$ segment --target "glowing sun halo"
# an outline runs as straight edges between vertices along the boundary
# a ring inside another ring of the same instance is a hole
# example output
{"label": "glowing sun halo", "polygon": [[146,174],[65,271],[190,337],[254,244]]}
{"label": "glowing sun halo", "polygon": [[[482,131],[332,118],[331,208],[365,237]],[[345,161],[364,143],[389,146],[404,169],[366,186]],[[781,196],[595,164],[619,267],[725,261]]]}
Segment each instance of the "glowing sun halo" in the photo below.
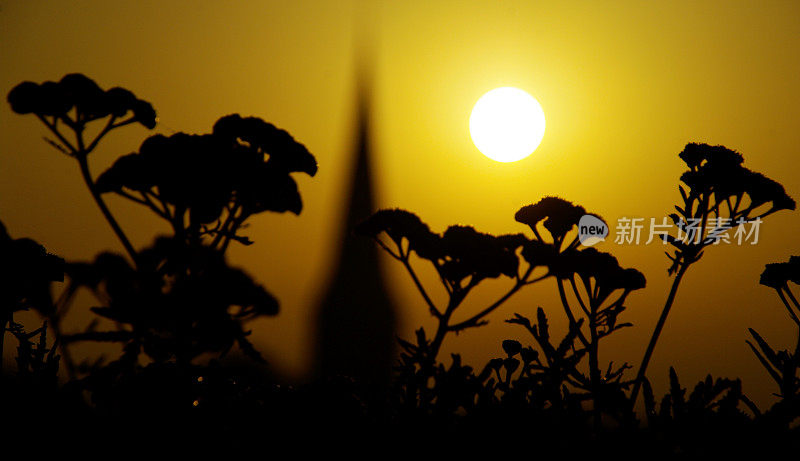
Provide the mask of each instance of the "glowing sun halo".
{"label": "glowing sun halo", "polygon": [[539,145],[543,137],[545,129],[545,119],[543,111],[538,101],[525,91],[511,87],[503,87],[491,90],[482,96],[476,103],[470,116],[469,127],[472,140],[479,151],[489,158],[501,162],[514,162],[529,156]]}

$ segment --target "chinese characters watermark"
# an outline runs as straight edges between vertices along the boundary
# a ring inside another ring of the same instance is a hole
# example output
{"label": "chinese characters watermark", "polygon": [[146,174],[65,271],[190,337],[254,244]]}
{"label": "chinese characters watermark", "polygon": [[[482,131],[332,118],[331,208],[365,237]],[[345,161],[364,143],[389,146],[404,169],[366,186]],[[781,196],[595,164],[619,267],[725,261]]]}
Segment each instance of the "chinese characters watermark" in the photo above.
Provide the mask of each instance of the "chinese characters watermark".
{"label": "chinese characters watermark", "polygon": [[[649,223],[643,218],[631,218],[623,217],[618,219],[614,243],[619,244],[649,244],[656,240],[661,240],[664,245],[671,239],[687,244],[710,244],[717,245],[721,242],[728,244],[735,243],[740,246],[746,243],[753,245],[758,244],[761,218],[746,219],[741,217],[733,221],[729,218],[711,218],[703,222],[701,218],[691,219],[685,221],[681,219],[675,222],[665,217],[658,222],[655,218],[650,218]],[[676,229],[674,234],[669,231]]]}

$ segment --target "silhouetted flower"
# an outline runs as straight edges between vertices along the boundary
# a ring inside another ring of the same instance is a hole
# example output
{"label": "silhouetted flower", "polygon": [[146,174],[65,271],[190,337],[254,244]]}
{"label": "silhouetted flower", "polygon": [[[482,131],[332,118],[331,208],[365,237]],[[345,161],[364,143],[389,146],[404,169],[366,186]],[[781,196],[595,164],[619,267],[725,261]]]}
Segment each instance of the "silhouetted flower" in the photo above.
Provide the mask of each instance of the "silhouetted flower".
{"label": "silhouetted flower", "polygon": [[514,356],[522,351],[522,346],[520,342],[515,340],[504,340],[502,343],[503,350],[510,356]]}
{"label": "silhouetted flower", "polygon": [[634,268],[624,269],[620,266],[616,258],[609,253],[601,252],[592,247],[579,251],[575,250],[571,251],[568,260],[574,265],[572,270],[587,283],[594,278],[597,292],[597,300],[601,302],[606,299],[614,291],[620,289],[626,291],[631,291],[644,288],[646,284],[645,276]]}
{"label": "silhouetted flower", "polygon": [[[682,186],[678,187],[684,203],[675,207],[678,212],[669,215],[680,230],[687,232],[687,239],[681,239],[667,234],[664,239],[676,248],[675,255],[668,255],[673,262],[669,274],[675,273],[682,264],[691,264],[701,257],[703,248],[717,241],[720,233],[724,231],[717,218],[729,223],[728,229],[784,209],[793,210],[796,206],[794,200],[786,194],[783,186],[759,173],[754,172],[742,166],[743,159],[740,154],[723,146],[689,143],[680,155],[690,169],[681,175],[681,181],[688,186],[688,193]],[[755,216],[753,211],[766,204],[770,204],[769,208]],[[698,223],[689,234],[685,226],[693,222]]]}
{"label": "silhouetted flower", "polygon": [[611,287],[616,288],[638,289],[644,287],[644,279],[638,271],[631,273],[620,267],[616,258],[609,253],[601,252],[594,248],[588,248],[583,250],[573,252],[579,256],[576,272],[583,277],[592,277],[598,280],[600,283],[607,284]]}
{"label": "silhouetted flower", "polygon": [[551,272],[555,275],[561,272],[558,265],[559,259],[559,251],[551,244],[543,242],[539,240],[529,240],[523,247],[521,255],[528,263],[537,266],[545,266],[549,268]]}
{"label": "silhouetted flower", "polygon": [[[536,235],[535,239],[525,242],[521,255],[531,266],[548,267],[549,274],[561,279],[568,277],[575,272],[575,268],[594,261],[586,260],[591,252],[584,255],[576,249],[580,243],[577,235],[572,242],[565,246],[563,240],[566,235],[578,225],[581,218],[587,214],[584,208],[557,197],[545,197],[535,204],[523,207],[514,215],[517,221],[528,225]],[[544,240],[538,231],[537,225],[541,222],[551,235],[554,241]]]}
{"label": "silhouetted flower", "polygon": [[521,348],[520,353],[523,363],[527,364],[534,361],[538,359],[539,352],[535,350],[531,347],[528,346]]}
{"label": "silhouetted flower", "polygon": [[45,82],[40,85],[29,81],[21,83],[11,90],[7,98],[13,111],[19,114],[23,114],[34,113],[39,115],[58,116],[65,114],[70,110],[72,106],[64,93],[59,87],[58,83],[50,81]]}
{"label": "silhouetted flower", "polygon": [[[88,156],[98,145],[102,138],[116,129],[136,122],[152,130],[156,123],[156,114],[150,103],[136,98],[130,91],[117,87],[104,91],[95,82],[84,75],[75,73],[66,75],[58,82],[47,81],[39,85],[32,82],[23,82],[12,89],[7,97],[13,111],[22,114],[34,113],[45,127],[54,135],[55,139],[44,138],[48,143],[62,153],[77,159],[83,179],[103,215],[129,255],[135,261],[138,253],[98,192],[88,164]],[[93,138],[87,138],[87,127],[92,121],[105,120],[105,125],[97,131]],[[142,204],[149,199],[143,197]]]}
{"label": "silhouetted flower", "polygon": [[261,156],[268,155],[269,159],[268,163],[279,169],[289,172],[303,172],[313,177],[318,169],[316,161],[312,154],[301,144],[296,141],[289,133],[270,124],[257,117],[242,117],[236,113],[220,118],[213,127],[213,134],[227,141],[246,148],[250,152]]}
{"label": "silhouetted flower", "polygon": [[[570,249],[558,256],[557,263],[551,269],[552,274],[560,280],[570,280],[573,291],[583,311],[589,318],[589,328],[604,327],[598,332],[600,337],[605,336],[617,329],[630,324],[617,324],[617,317],[625,310],[624,301],[630,292],[644,288],[647,281],[642,273],[632,268],[622,268],[615,257],[610,254],[591,248],[582,250]],[[585,288],[584,294],[576,288],[575,275]],[[572,316],[570,306],[562,299],[566,311]],[[616,299],[610,299],[611,295],[621,289],[621,293]]]}
{"label": "silhouetted flower", "polygon": [[766,264],[765,268],[760,277],[760,284],[773,288],[780,289],[789,281],[800,285],[800,256],[791,256],[788,262]]}
{"label": "silhouetted flower", "polygon": [[147,191],[156,185],[156,181],[157,175],[162,174],[160,170],[154,169],[155,165],[148,159],[144,156],[133,154],[120,157],[116,160],[112,166],[97,178],[96,184],[97,190],[103,193],[108,192],[121,192],[125,188],[140,192]]}
{"label": "silhouetted flower", "polygon": [[[41,84],[27,81],[21,83],[12,89],[7,98],[13,111],[20,114],[32,113],[43,116],[51,116],[62,119],[69,125],[74,126],[82,125],[91,121],[110,116],[121,118],[130,112],[132,120],[152,130],[156,122],[156,115],[150,103],[136,98],[130,91],[114,87],[105,92],[92,80],[81,74],[67,74],[58,82],[47,81]],[[74,107],[76,111],[76,119],[71,119],[68,114]]]}
{"label": "silhouetted flower", "polygon": [[[800,395],[800,377],[798,373],[800,369],[800,335],[793,350],[775,350],[761,335],[751,328],[749,331],[755,343],[746,341],[761,364],[776,383],[780,391],[781,401],[770,410],[770,418],[779,425],[787,427],[797,418],[797,402]],[[787,262],[767,264],[760,278],[761,284],[775,289],[779,297],[787,311],[791,320],[800,328],[800,304],[787,283],[800,284],[800,256],[791,256]]]}
{"label": "silhouetted flower", "polygon": [[398,247],[402,247],[404,239],[409,243],[408,251],[414,251],[421,257],[427,259],[436,259],[441,256],[440,237],[432,232],[426,224],[421,221],[419,217],[412,213],[401,209],[384,209],[378,211],[358,225],[355,230],[358,234],[367,236],[376,239],[380,233],[384,232]]}
{"label": "silhouetted flower", "polygon": [[[562,305],[570,323],[570,327],[574,335],[584,347],[589,359],[589,380],[582,380],[576,376],[576,386],[589,392],[595,406],[595,418],[598,423],[600,407],[606,405],[608,393],[621,394],[620,382],[623,372],[630,366],[626,363],[614,370],[611,363],[603,376],[599,362],[599,350],[600,340],[617,330],[632,325],[628,323],[618,323],[618,317],[626,308],[625,301],[630,292],[644,288],[646,283],[644,275],[634,269],[623,269],[613,255],[590,248],[580,250],[576,247],[570,247],[560,253],[550,245],[552,253],[548,262],[549,274],[556,277]],[[571,288],[579,309],[574,309],[566,294],[567,287]],[[523,323],[519,318],[513,322],[529,326],[527,321]],[[576,317],[575,311],[583,314],[584,318]],[[581,325],[588,329],[588,333],[584,334]],[[612,298],[614,292],[619,292],[619,296]]]}
{"label": "silhouetted flower", "polygon": [[[496,236],[480,232],[469,226],[451,226],[441,235],[431,232],[428,226],[412,213],[398,209],[385,209],[375,213],[357,226],[356,232],[370,237],[395,259],[403,263],[427,305],[429,311],[438,321],[437,332],[431,341],[419,340],[417,347],[404,342],[402,360],[413,370],[419,367],[428,369],[434,363],[446,334],[486,324],[485,317],[500,306],[511,295],[529,283],[533,265],[520,275],[518,251],[529,242],[523,234],[509,234]],[[496,278],[504,276],[514,279],[515,283],[506,294],[497,301],[463,321],[453,321],[453,315],[472,289],[486,278]],[[412,252],[431,263],[448,295],[447,304],[441,308],[436,306],[414,270],[410,256]],[[380,239],[384,232],[390,241]],[[429,384],[421,384],[424,389]]]}
{"label": "silhouetted flower", "polygon": [[[725,200],[734,197],[740,200],[746,194],[751,201],[747,208],[732,211],[743,211],[742,217],[747,217],[750,211],[766,203],[771,203],[772,207],[760,216],[764,216],[778,210],[795,208],[795,202],[785,192],[783,186],[759,173],[754,172],[742,166],[743,158],[740,154],[723,146],[689,143],[679,155],[690,169],[681,176],[681,181],[690,187],[687,198],[690,203],[703,197],[708,200],[710,209],[719,209]],[[711,203],[710,199],[712,194],[716,203]]]}
{"label": "silhouetted flower", "polygon": [[[679,236],[665,235],[661,238],[673,245],[674,251],[666,254],[672,263],[668,269],[669,275],[676,274],[670,293],[652,335],[639,369],[631,397],[635,401],[644,379],[647,367],[675,298],[676,293],[683,275],[691,265],[700,260],[706,247],[719,242],[725,232],[730,229],[761,218],[780,210],[792,210],[796,207],[794,200],[787,195],[782,185],[742,166],[744,160],[741,154],[723,146],[712,146],[705,144],[689,143],[679,155],[689,168],[679,179],[688,187],[688,191],[682,186],[678,187],[683,203],[674,206],[678,213],[669,215],[679,230]],[[754,216],[755,210],[769,203],[770,208]],[[768,274],[766,281],[772,283]],[[682,238],[681,232],[687,235]]]}
{"label": "silhouetted flower", "polygon": [[557,197],[545,197],[535,204],[525,206],[518,210],[515,216],[516,221],[528,225],[538,235],[537,224],[543,221],[543,225],[551,234],[553,238],[560,241],[573,227],[577,225],[581,217],[586,213],[583,207],[575,205],[568,201]]}
{"label": "silhouetted flower", "polygon": [[525,242],[524,237],[520,235],[499,237],[479,232],[469,226],[451,226],[443,234],[441,240],[441,272],[444,277],[458,284],[466,277],[473,277],[472,284],[485,278],[496,278],[502,275],[513,277],[517,275],[519,263],[515,250]]}
{"label": "silhouetted flower", "polygon": [[746,179],[744,190],[751,200],[751,208],[755,209],[757,207],[767,203],[771,203],[771,208],[766,212],[762,213],[762,216],[780,210],[794,210],[796,206],[795,201],[786,194],[784,187],[779,183],[768,178],[759,173],[749,172]]}
{"label": "silhouetted flower", "polygon": [[[193,135],[178,133],[168,137],[161,135],[152,136],[143,142],[138,152],[120,158],[97,179],[97,187],[100,192],[115,192],[145,205],[170,222],[178,234],[184,231],[184,215],[188,213],[190,229],[197,235],[201,226],[219,221],[219,226],[206,231],[210,235],[243,240],[235,232],[249,216],[265,211],[301,213],[302,202],[296,183],[289,173],[302,171],[312,176],[318,171],[314,157],[287,133],[257,118],[231,115],[221,118],[215,125],[213,134]],[[155,206],[152,199],[162,202],[162,207]]]}
{"label": "silhouetted flower", "polygon": [[721,169],[728,169],[743,164],[743,158],[739,153],[721,146],[711,146],[707,144],[699,143],[688,143],[679,156],[687,165],[691,169],[696,169],[705,163],[711,167]]}

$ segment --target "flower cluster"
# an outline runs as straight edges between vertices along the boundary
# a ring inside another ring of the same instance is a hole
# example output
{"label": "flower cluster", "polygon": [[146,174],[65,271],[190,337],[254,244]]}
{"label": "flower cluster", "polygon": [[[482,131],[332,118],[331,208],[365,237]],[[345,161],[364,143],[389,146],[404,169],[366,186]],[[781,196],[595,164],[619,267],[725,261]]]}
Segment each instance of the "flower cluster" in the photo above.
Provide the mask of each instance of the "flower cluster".
{"label": "flower cluster", "polygon": [[446,283],[449,290],[453,291],[476,285],[483,279],[504,276],[513,278],[518,274],[519,260],[516,251],[526,243],[527,239],[521,234],[513,234],[496,236],[476,231],[473,227],[456,225],[448,227],[443,234],[433,233],[416,215],[401,209],[388,209],[379,211],[359,225],[356,232],[377,239],[380,233],[385,232],[391,241],[400,249],[398,253],[392,252],[394,256],[401,257],[412,251],[422,258],[430,261]]}
{"label": "flower cluster", "polygon": [[776,289],[784,288],[790,280],[793,284],[800,284],[800,256],[791,256],[787,262],[767,264],[760,278],[760,284]]}
{"label": "flower cluster", "polygon": [[[669,215],[681,232],[692,235],[709,236],[698,242],[685,242],[682,238],[666,235],[662,237],[676,248],[674,255],[669,255],[674,264],[668,269],[671,274],[700,259],[704,247],[718,242],[720,234],[726,230],[714,224],[727,223],[731,226],[738,226],[753,220],[758,220],[777,211],[795,209],[795,201],[787,195],[782,185],[743,166],[743,157],[737,152],[722,146],[712,146],[705,144],[689,143],[679,155],[689,169],[679,178],[689,189],[679,186],[683,204],[674,206],[678,212]],[[699,223],[699,228],[689,228],[687,223]]]}
{"label": "flower cluster", "polygon": [[[245,242],[235,232],[251,215],[265,211],[301,213],[302,201],[295,181],[290,174],[298,171],[313,176],[317,170],[317,164],[312,154],[286,132],[258,118],[235,115],[219,118],[211,134],[197,135],[178,133],[171,136],[155,135],[145,140],[137,153],[122,156],[97,179],[97,188],[102,193],[114,192],[149,207],[172,225],[177,235],[195,238],[202,234],[218,237],[217,242],[232,238]],[[216,222],[214,227],[200,227]]]}
{"label": "flower cluster", "polygon": [[[71,126],[81,126],[88,122],[108,117],[121,118],[130,113],[130,121],[134,121],[150,129],[156,125],[156,114],[151,104],[138,98],[130,91],[118,86],[104,91],[92,80],[81,74],[74,73],[66,75],[58,82],[46,81],[40,84],[28,81],[19,84],[8,94],[8,100],[13,111],[19,114],[35,114],[41,117],[50,116]],[[74,114],[70,115],[74,108]]]}

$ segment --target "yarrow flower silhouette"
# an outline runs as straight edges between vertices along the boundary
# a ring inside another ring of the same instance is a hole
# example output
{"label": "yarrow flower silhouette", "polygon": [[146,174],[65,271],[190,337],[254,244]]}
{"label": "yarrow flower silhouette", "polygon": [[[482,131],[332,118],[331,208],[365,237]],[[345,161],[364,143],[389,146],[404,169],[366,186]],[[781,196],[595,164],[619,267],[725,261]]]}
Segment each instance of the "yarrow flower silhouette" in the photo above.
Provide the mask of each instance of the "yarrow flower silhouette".
{"label": "yarrow flower silhouette", "polygon": [[[601,409],[614,407],[603,399],[620,382],[623,372],[630,367],[626,363],[614,370],[611,363],[603,377],[599,362],[599,341],[613,332],[632,324],[618,322],[618,317],[625,309],[625,301],[631,292],[645,287],[645,278],[638,270],[621,268],[616,258],[611,255],[592,248],[580,249],[579,234],[575,232],[580,220],[586,213],[584,208],[557,197],[546,197],[535,204],[524,207],[518,211],[515,217],[517,221],[528,225],[535,234],[535,239],[529,242],[521,253],[529,261],[538,261],[548,266],[548,274],[555,277],[563,309],[570,322],[570,331],[581,343],[589,358],[589,379],[580,379],[579,387],[590,392],[594,400],[595,422],[599,425]],[[581,313],[586,317],[578,321],[565,287],[568,282]],[[615,405],[619,400],[620,389],[618,385],[615,390]],[[619,297],[611,298],[612,293],[620,291]],[[575,235],[571,240],[567,238],[571,231]],[[583,332],[582,325],[586,325],[588,332]],[[546,230],[550,238],[544,237]]]}
{"label": "yarrow flower silhouette", "polygon": [[[674,207],[679,213],[669,215],[681,231],[688,232],[687,223],[695,222],[700,224],[693,231],[699,237],[686,240],[667,234],[663,238],[674,247],[674,252],[667,255],[672,262],[668,272],[675,277],[666,302],[640,365],[631,397],[634,404],[646,372],[647,367],[676,295],[680,283],[687,269],[703,256],[704,249],[718,240],[718,233],[730,226],[736,226],[755,220],[759,220],[780,210],[794,210],[796,205],[794,200],[787,195],[782,185],[743,166],[743,157],[737,152],[721,146],[712,146],[705,144],[689,143],[679,155],[689,169],[679,178],[689,188],[678,187],[683,203]],[[711,228],[710,237],[699,238],[706,235]]]}
{"label": "yarrow flower silhouette", "polygon": [[317,166],[315,159],[302,144],[298,143],[286,132],[256,117],[242,117],[235,114],[220,118],[215,125],[211,134],[193,135],[178,133],[168,137],[160,135],[153,136],[144,141],[138,152],[121,157],[97,179],[97,188],[102,193],[112,192],[147,207],[170,224],[177,237],[198,245],[207,236],[207,244],[224,252],[232,239],[248,245],[253,242],[237,233],[251,215],[267,211],[301,213],[302,202],[296,183],[289,173],[302,172],[312,176],[316,174]]}
{"label": "yarrow flower silhouette", "polygon": [[[89,375],[109,378],[108,387],[122,374],[140,372],[139,355],[144,353],[153,364],[175,364],[184,371],[190,368],[194,359],[208,353],[223,355],[235,344],[244,353],[260,361],[261,357],[246,337],[250,334],[244,327],[249,321],[278,313],[278,301],[244,272],[227,266],[224,254],[231,240],[252,244],[248,238],[238,233],[250,216],[267,211],[301,213],[302,201],[292,173],[317,174],[316,158],[290,134],[258,118],[231,115],[218,119],[210,134],[196,135],[177,133],[171,136],[156,135],[145,139],[138,152],[121,157],[96,180],[89,173],[88,156],[108,132],[134,122],[152,130],[157,120],[152,106],[121,87],[103,91],[94,81],[80,74],[69,74],[57,82],[22,82],[7,95],[13,111],[22,114],[34,113],[56,138],[47,142],[77,161],[90,192],[132,260],[132,264],[120,255],[104,253],[88,263],[69,263],[65,269],[70,281],[56,302],[41,302],[51,310],[46,314],[58,336],[71,376],[75,369],[65,345],[80,341],[122,342],[123,354],[113,365],[88,367]],[[104,202],[103,194],[112,192],[144,206],[169,223],[175,235],[160,238],[140,252],[134,248]],[[102,304],[91,311],[117,325],[116,329],[103,331],[93,322],[84,333],[62,334],[59,325],[80,289],[88,289]],[[86,128],[93,122],[105,121],[94,138],[86,138]]]}
{"label": "yarrow flower silhouette", "polygon": [[[41,423],[52,409],[94,409],[102,426],[112,413],[151,423],[154,414],[185,415],[193,422],[225,421],[224,433],[249,438],[254,414],[266,422],[267,432],[290,423],[306,431],[311,418],[324,420],[323,426],[373,428],[378,422],[395,431],[430,435],[431,429],[454,430],[507,441],[535,434],[534,450],[563,449],[561,442],[589,447],[592,457],[608,446],[619,456],[624,447],[615,436],[651,451],[693,453],[713,440],[752,442],[754,436],[772,431],[794,443],[792,425],[800,411],[800,338],[794,351],[776,350],[752,328],[749,346],[779,388],[780,401],[763,414],[743,393],[740,380],[705,378],[689,394],[670,367],[669,391],[657,405],[645,371],[683,275],[727,229],[758,221],[775,212],[796,207],[780,184],[744,167],[742,155],[724,147],[690,143],[679,155],[687,166],[679,190],[682,200],[671,217],[680,233],[666,233],[673,284],[635,380],[625,378],[628,363],[616,364],[601,354],[601,345],[612,334],[631,325],[624,317],[630,295],[647,286],[643,273],[623,266],[617,258],[581,242],[581,218],[605,225],[601,218],[562,198],[549,196],[517,210],[515,220],[531,231],[495,236],[458,224],[435,233],[416,214],[400,209],[379,210],[356,228],[405,267],[436,325],[432,336],[419,327],[413,340],[401,340],[392,391],[378,397],[359,379],[341,376],[301,386],[280,386],[249,361],[242,371],[223,358],[235,348],[256,361],[264,360],[250,341],[250,322],[278,314],[279,302],[265,287],[225,261],[230,242],[253,243],[242,231],[252,216],[266,212],[301,214],[304,204],[295,178],[317,173],[316,158],[287,132],[259,118],[234,114],[220,118],[208,133],[149,136],[134,152],[123,156],[95,180],[89,172],[88,156],[108,132],[133,123],[152,130],[157,118],[152,106],[121,87],[104,90],[82,74],[71,74],[56,82],[22,82],[7,97],[15,113],[36,115],[50,132],[49,144],[77,161],[87,187],[130,257],[105,251],[90,261],[66,263],[30,239],[12,239],[0,223],[0,353],[6,330],[18,340],[16,376],[2,375],[2,404],[13,402],[12,417],[32,415]],[[509,338],[499,344],[500,355],[476,371],[454,353],[449,367],[438,360],[445,338],[487,324],[491,315],[525,286],[553,278],[569,326],[557,339],[542,306],[531,319],[517,312],[505,322],[523,327],[533,339],[529,345]],[[136,251],[103,200],[111,193],[149,209],[168,225],[171,233]],[[800,333],[800,305],[789,284],[800,284],[800,256],[766,266],[760,283],[775,290]],[[61,322],[78,294],[89,291],[98,301],[89,309],[96,317],[86,329],[64,334]],[[68,347],[83,340],[120,345],[122,353],[113,360],[73,363]],[[469,313],[465,300],[484,282],[493,278],[506,285],[497,300]],[[27,333],[14,319],[15,313],[30,308],[45,318],[43,326]],[[417,272],[421,263],[432,268],[444,297],[432,297]],[[634,405],[641,385],[648,427],[641,431]],[[74,393],[76,407],[56,404],[62,393]],[[66,276],[66,287],[54,301],[49,290]],[[65,362],[70,382],[59,385],[58,365]],[[57,338],[48,348],[47,329]]]}
{"label": "yarrow flower silhouette", "polygon": [[[539,202],[521,208],[515,215],[515,220],[529,226],[536,236],[538,241],[543,241],[537,226],[541,222],[543,226],[551,235],[553,245],[560,250],[565,237],[579,222],[581,217],[586,214],[585,209],[566,200],[551,196],[542,198]],[[577,247],[577,239],[569,243],[568,247]]]}
{"label": "yarrow flower silhouette", "polygon": [[[399,209],[379,210],[358,226],[356,232],[374,239],[389,255],[403,264],[423,297],[431,314],[439,321],[436,333],[428,346],[431,360],[435,358],[447,333],[486,324],[484,318],[524,285],[531,283],[530,277],[534,267],[530,266],[522,275],[519,270],[519,259],[517,252],[528,240],[520,234],[495,236],[479,232],[468,226],[451,226],[442,234],[434,234],[415,214]],[[472,289],[487,278],[497,278],[502,276],[511,278],[516,281],[509,291],[496,302],[466,320],[452,324],[453,315]],[[435,269],[448,296],[447,306],[436,306],[421,283],[411,263],[412,251],[420,258],[428,261]],[[393,247],[379,238],[383,234],[387,235]]]}
{"label": "yarrow flower silhouette", "polygon": [[747,341],[747,343],[761,364],[778,386],[779,390],[777,396],[781,398],[780,402],[771,409],[767,416],[781,427],[788,428],[796,418],[797,413],[800,409],[800,367],[800,304],[790,288],[789,282],[795,285],[800,284],[800,256],[791,256],[787,262],[767,264],[760,278],[760,283],[775,290],[786,309],[791,319],[797,328],[797,340],[794,351],[786,350],[777,351],[755,330],[750,327],[749,331],[755,343]]}
{"label": "yarrow flower silhouette", "polygon": [[[55,148],[78,161],[82,176],[94,199],[106,219],[132,259],[136,262],[136,252],[128,238],[111,213],[96,187],[90,171],[87,157],[110,131],[128,125],[137,123],[149,129],[155,128],[156,114],[151,104],[135,97],[133,93],[125,89],[117,87],[104,91],[92,80],[81,74],[68,74],[58,82],[48,81],[38,84],[28,81],[21,83],[11,90],[7,98],[13,111],[19,114],[34,114],[56,138],[56,140],[45,139]],[[105,119],[105,125],[92,140],[85,138],[88,124]],[[64,129],[71,131],[71,135],[66,133]]]}
{"label": "yarrow flower silhouette", "polygon": [[[117,87],[104,91],[95,82],[84,75],[75,73],[64,76],[59,82],[47,81],[40,84],[28,81],[19,84],[8,94],[8,100],[13,111],[19,114],[34,113],[47,126],[55,131],[60,122],[77,131],[94,120],[107,119],[107,124],[103,131],[86,150],[90,152],[105,132],[127,124],[138,123],[150,129],[154,128],[156,123],[156,114],[151,104],[138,98],[131,92],[123,88]],[[71,152],[79,151],[77,147],[65,139],[58,133],[53,132]]]}

